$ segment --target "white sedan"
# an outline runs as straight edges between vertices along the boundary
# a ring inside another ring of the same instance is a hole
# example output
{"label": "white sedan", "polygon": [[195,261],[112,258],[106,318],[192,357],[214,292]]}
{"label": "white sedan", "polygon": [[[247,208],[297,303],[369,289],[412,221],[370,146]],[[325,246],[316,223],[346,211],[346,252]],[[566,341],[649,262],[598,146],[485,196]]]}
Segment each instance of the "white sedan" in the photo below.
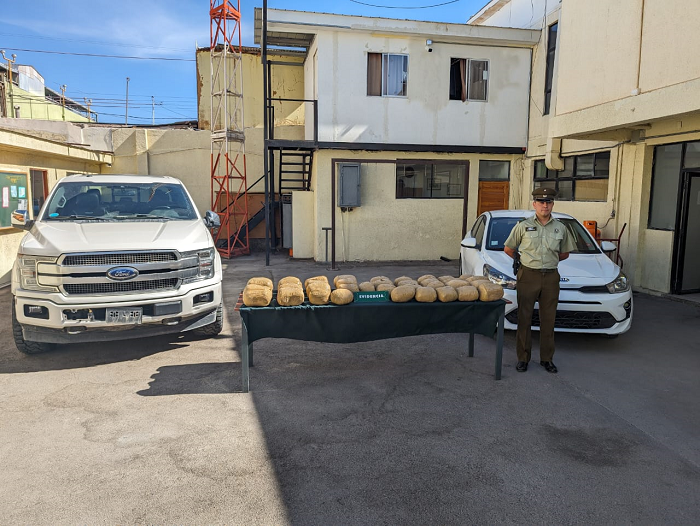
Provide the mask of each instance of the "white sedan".
{"label": "white sedan", "polygon": [[[563,332],[598,333],[613,337],[629,330],[632,320],[633,302],[630,283],[620,268],[602,252],[616,249],[612,243],[604,241],[601,248],[579,221],[567,214],[553,213],[554,217],[564,223],[575,241],[578,250],[571,253],[569,258],[559,263],[560,293],[554,331]],[[505,299],[512,302],[506,306],[505,329],[517,330],[518,307],[512,259],[503,250],[504,244],[512,229],[517,223],[534,214],[532,210],[502,210],[486,212],[479,216],[461,244],[460,257],[460,274],[487,276],[492,282],[502,285]],[[539,329],[538,305],[536,303],[532,325],[535,330]]]}

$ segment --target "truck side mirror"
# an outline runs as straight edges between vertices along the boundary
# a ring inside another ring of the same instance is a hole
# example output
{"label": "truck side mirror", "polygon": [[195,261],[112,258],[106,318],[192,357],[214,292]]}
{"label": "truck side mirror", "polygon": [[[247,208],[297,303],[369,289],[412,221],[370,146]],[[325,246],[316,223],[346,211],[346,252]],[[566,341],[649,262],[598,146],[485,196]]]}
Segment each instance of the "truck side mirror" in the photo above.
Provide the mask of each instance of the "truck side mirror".
{"label": "truck side mirror", "polygon": [[14,210],[11,214],[11,224],[13,227],[25,230],[29,230],[33,226],[34,220],[29,219],[29,212],[25,210]]}
{"label": "truck side mirror", "polygon": [[220,220],[219,215],[210,210],[205,213],[204,222],[207,228],[216,228],[220,227]]}

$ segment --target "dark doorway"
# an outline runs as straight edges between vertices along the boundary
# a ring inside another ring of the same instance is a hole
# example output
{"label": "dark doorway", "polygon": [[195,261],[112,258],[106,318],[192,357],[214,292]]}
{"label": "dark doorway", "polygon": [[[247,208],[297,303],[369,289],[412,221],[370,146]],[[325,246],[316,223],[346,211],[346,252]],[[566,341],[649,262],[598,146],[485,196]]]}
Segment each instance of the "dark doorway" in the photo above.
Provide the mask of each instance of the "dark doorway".
{"label": "dark doorway", "polygon": [[674,265],[675,269],[673,283],[673,292],[677,294],[700,292],[700,171],[685,170],[682,175],[681,186],[681,196],[677,243],[674,258]]}

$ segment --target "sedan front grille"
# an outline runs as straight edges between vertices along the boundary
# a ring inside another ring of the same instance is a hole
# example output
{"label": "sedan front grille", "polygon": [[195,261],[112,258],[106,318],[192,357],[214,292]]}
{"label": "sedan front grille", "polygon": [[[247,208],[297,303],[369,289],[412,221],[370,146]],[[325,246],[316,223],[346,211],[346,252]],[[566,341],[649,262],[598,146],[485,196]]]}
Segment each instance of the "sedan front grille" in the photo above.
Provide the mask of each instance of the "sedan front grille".
{"label": "sedan front grille", "polygon": [[173,252],[128,252],[124,253],[103,253],[83,254],[67,255],[61,265],[68,266],[93,266],[116,265],[159,263],[177,260],[177,254]]}
{"label": "sedan front grille", "polygon": [[[613,327],[618,321],[608,312],[580,311],[562,311],[558,310],[556,314],[555,324],[555,328],[580,329],[605,329]],[[511,323],[518,324],[518,309],[515,309],[506,315],[506,319]],[[535,309],[533,313],[532,326],[540,326],[539,310]]]}
{"label": "sedan front grille", "polygon": [[164,279],[145,281],[115,282],[93,283],[72,283],[64,285],[65,293],[72,295],[87,295],[117,293],[133,292],[156,291],[172,290],[176,288],[179,280],[175,278]]}

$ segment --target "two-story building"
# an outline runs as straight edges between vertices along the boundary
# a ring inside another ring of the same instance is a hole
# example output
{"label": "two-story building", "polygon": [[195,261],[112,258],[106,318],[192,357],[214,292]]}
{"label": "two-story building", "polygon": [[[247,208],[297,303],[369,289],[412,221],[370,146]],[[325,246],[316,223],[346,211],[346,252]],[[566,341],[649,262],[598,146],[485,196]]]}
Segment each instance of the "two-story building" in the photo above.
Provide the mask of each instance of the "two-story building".
{"label": "two-story building", "polygon": [[582,3],[574,0],[491,0],[467,22],[485,27],[510,27],[535,29],[541,34],[533,54],[528,146],[524,168],[522,204],[526,206],[533,186],[552,186],[561,194],[555,208],[584,220],[596,220],[604,238],[619,238],[624,271],[631,277],[634,289],[669,293],[700,292],[700,156],[700,57],[693,51],[700,43],[696,28],[700,20],[700,3],[681,0],[590,0]]}
{"label": "two-story building", "polygon": [[[287,134],[286,139],[275,139],[274,144],[280,150],[310,145],[313,155],[309,191],[292,191],[292,246],[294,256],[323,261],[327,254],[326,235],[338,261],[377,260],[429,260],[444,256],[457,258],[460,237],[481,209],[507,207],[513,195],[521,195],[523,153],[527,145],[529,78],[532,49],[540,35],[537,31],[290,11],[268,10],[268,45],[301,48],[303,59],[303,98],[298,114],[304,115],[303,135]],[[262,12],[256,10],[256,44],[261,42]]]}

